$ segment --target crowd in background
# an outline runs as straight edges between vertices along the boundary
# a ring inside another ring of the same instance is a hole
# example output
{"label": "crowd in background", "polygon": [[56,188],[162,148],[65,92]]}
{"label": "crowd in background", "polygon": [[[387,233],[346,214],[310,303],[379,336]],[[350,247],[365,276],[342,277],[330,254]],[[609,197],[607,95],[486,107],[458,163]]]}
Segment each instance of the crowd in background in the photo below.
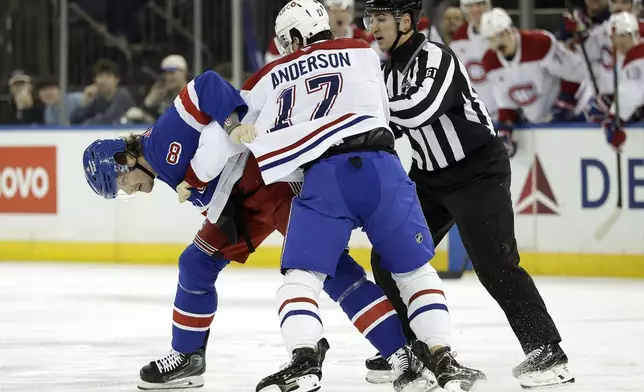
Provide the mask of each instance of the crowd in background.
{"label": "crowd in background", "polygon": [[[133,94],[129,85],[123,82],[118,64],[110,59],[102,59],[96,62],[92,69],[93,82],[79,91],[67,92],[63,97],[56,76],[35,79],[27,72],[20,70],[13,71],[8,81],[10,98],[0,105],[0,124],[40,124],[105,125],[132,122],[150,123],[161,115],[191,78],[189,64],[181,54],[169,54],[159,63],[158,70],[161,77],[146,88],[146,94]],[[450,44],[454,35],[466,20],[462,8],[457,0],[442,2],[440,16],[433,24],[425,17],[418,28],[432,39],[435,33],[446,45]],[[105,8],[98,7],[99,2],[91,1],[82,4],[97,17],[105,18],[106,23],[114,26],[125,39],[133,40],[140,39],[126,26],[136,22],[110,17],[109,13],[100,14]],[[369,40],[369,34],[358,27],[363,23],[351,12],[343,14],[331,12],[332,19],[341,20],[351,15],[345,26],[331,21],[337,36],[347,36],[344,29],[362,31],[356,36]],[[585,0],[585,12],[591,23],[602,20],[609,14],[607,0]],[[566,27],[566,19],[561,17],[562,30],[556,32],[559,39],[568,43],[572,42],[574,36]],[[265,62],[274,60],[276,55],[271,39],[260,43],[266,47]],[[225,64],[217,69],[226,78],[232,78]],[[131,7],[142,7],[144,1],[132,2]],[[65,113],[61,113],[61,104],[64,100]]]}
{"label": "crowd in background", "polygon": [[[183,56],[174,54],[164,58],[160,66],[164,78],[152,85],[142,102],[138,106],[127,86],[121,84],[119,69],[115,62],[108,59],[101,59],[93,67],[94,83],[88,86],[81,92],[68,92],[63,96],[57,79],[51,78],[37,80],[20,70],[14,72],[8,82],[12,99],[9,103],[4,105],[2,116],[3,123],[55,125],[65,124],[80,125],[108,125],[126,122],[135,122],[152,123],[171,105],[179,92],[188,82],[188,64]],[[65,112],[60,113],[63,105]]]}

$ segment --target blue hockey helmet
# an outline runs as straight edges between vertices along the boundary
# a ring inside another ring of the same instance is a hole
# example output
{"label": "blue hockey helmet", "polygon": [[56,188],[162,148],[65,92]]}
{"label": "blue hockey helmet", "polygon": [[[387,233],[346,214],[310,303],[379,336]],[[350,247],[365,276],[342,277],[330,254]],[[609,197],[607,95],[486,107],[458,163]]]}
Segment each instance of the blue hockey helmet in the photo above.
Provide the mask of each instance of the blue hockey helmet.
{"label": "blue hockey helmet", "polygon": [[86,148],[83,155],[83,162],[85,177],[88,183],[94,192],[106,199],[112,199],[116,198],[118,193],[117,178],[118,174],[132,170],[128,166],[117,163],[114,157],[115,154],[126,151],[126,143],[124,139],[100,139],[95,141]]}

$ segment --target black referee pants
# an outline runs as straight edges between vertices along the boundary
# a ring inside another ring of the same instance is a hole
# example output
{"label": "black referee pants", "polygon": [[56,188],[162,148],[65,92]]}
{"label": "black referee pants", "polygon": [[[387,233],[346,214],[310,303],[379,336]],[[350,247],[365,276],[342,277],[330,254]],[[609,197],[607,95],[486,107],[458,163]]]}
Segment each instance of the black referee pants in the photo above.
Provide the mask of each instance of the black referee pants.
{"label": "black referee pants", "polygon": [[[531,277],[520,265],[514,230],[514,216],[510,191],[511,169],[507,153],[500,140],[496,139],[447,169],[436,172],[421,171],[413,168],[409,176],[416,184],[418,195],[435,244],[440,242],[455,222],[458,226],[466,251],[470,257],[479,280],[504,311],[513,330],[526,354],[544,344],[561,342],[561,338]],[[393,304],[401,320],[408,339],[416,338],[409,326],[406,307],[401,298],[397,287],[390,273],[380,268],[380,258],[373,250],[371,261],[376,282],[382,287]]]}

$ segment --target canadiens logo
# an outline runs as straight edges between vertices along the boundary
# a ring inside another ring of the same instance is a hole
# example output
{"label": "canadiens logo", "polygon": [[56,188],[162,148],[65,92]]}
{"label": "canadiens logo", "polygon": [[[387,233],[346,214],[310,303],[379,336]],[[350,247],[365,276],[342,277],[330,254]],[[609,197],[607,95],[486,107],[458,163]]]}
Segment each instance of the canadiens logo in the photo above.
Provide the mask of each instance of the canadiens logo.
{"label": "canadiens logo", "polygon": [[485,70],[482,63],[477,61],[470,61],[465,65],[470,78],[474,82],[481,82],[486,80],[486,75]]}
{"label": "canadiens logo", "polygon": [[611,49],[606,46],[602,46],[600,52],[600,60],[603,67],[607,70],[612,70],[614,66],[614,57],[612,52]]}
{"label": "canadiens logo", "polygon": [[535,102],[538,98],[538,93],[536,87],[533,83],[527,83],[522,85],[521,85],[510,88],[508,93],[511,100],[520,106],[526,106],[531,104]]}

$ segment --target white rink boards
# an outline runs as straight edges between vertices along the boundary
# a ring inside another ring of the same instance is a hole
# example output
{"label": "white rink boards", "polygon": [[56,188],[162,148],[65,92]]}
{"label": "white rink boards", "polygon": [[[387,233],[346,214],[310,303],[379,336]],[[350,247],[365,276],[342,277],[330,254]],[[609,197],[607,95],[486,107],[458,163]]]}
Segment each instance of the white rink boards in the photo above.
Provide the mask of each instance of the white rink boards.
{"label": "white rink boards", "polygon": [[[176,268],[66,264],[0,263],[0,391],[66,392],[95,391],[135,391],[140,367],[168,352],[171,329],[172,302],[176,285]],[[538,277],[537,283],[564,338],[563,346],[571,359],[571,369],[579,381],[575,384],[558,390],[571,392],[644,391],[644,281],[629,280],[552,278]],[[219,304],[208,349],[208,368],[205,387],[197,391],[229,392],[254,391],[259,380],[275,370],[287,359],[279,331],[274,296],[281,279],[278,271],[232,268],[223,272],[218,283]],[[454,347],[461,362],[484,369],[490,380],[484,391],[505,392],[522,390],[511,376],[511,368],[522,360],[523,355],[501,311],[472,275],[460,280],[445,283],[454,331]],[[390,391],[392,386],[373,386],[364,381],[364,359],[376,352],[355,330],[339,309],[324,294],[321,302],[322,318],[331,347],[324,366],[323,391]]]}

